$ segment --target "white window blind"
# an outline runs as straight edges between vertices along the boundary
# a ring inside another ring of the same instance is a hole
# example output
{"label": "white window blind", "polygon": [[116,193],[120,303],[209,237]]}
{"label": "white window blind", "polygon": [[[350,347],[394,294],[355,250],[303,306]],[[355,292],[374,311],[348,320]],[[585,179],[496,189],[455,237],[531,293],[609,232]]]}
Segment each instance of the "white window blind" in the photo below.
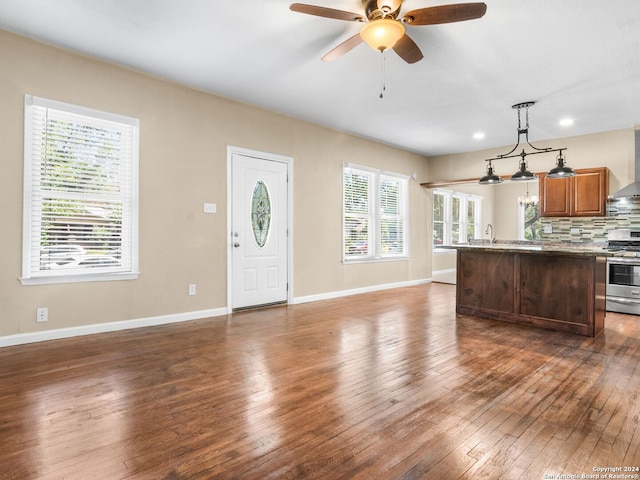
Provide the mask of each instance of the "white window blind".
{"label": "white window blind", "polygon": [[31,96],[25,96],[25,183],[23,249],[23,282],[46,279],[76,279],[72,281],[111,279],[115,276],[137,274],[137,216],[138,120]]}
{"label": "white window blind", "polygon": [[408,251],[407,245],[406,220],[408,177],[346,164],[344,168],[343,203],[344,226],[343,224],[344,249],[343,256],[345,260],[372,260],[406,256]]}
{"label": "white window blind", "polygon": [[370,251],[373,216],[373,206],[370,200],[373,181],[373,175],[368,172],[360,171],[345,167],[344,172],[344,257],[365,257],[369,255]]}
{"label": "white window blind", "polygon": [[403,183],[399,178],[392,177],[385,175],[380,175],[379,191],[380,205],[379,209],[380,221],[380,254],[383,256],[404,255],[405,242],[404,241],[404,226],[405,222],[404,213],[404,202],[402,197]]}

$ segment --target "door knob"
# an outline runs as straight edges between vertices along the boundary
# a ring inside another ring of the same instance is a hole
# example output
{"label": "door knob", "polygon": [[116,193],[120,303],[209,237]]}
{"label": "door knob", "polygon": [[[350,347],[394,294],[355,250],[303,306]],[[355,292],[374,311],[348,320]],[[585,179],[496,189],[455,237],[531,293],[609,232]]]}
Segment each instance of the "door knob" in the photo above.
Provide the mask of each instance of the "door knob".
{"label": "door knob", "polygon": [[236,248],[237,248],[241,245],[237,242],[234,242],[233,246]]}

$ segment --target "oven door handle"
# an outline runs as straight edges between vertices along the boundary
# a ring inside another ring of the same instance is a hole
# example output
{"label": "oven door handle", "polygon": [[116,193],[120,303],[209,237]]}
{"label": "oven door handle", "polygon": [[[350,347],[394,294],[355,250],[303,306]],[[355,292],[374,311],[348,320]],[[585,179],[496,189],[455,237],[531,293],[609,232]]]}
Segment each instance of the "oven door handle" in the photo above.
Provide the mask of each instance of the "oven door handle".
{"label": "oven door handle", "polygon": [[630,264],[639,265],[640,263],[640,258],[636,257],[610,257],[608,258],[607,259],[607,263],[610,264],[619,264],[626,265]]}
{"label": "oven door handle", "polygon": [[640,304],[640,298],[638,299],[627,299],[619,297],[606,296],[606,300],[608,301],[612,301],[623,304]]}

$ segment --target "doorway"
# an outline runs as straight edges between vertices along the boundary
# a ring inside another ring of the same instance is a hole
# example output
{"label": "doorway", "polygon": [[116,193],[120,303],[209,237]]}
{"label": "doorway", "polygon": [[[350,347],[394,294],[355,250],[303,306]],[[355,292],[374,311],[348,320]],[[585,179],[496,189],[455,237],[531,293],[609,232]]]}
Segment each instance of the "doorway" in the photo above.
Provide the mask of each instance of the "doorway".
{"label": "doorway", "polygon": [[290,180],[292,165],[292,158],[233,147],[229,147],[228,156],[229,167],[228,230],[229,237],[228,262],[228,312],[239,309],[290,302],[291,284],[291,202],[292,192]]}

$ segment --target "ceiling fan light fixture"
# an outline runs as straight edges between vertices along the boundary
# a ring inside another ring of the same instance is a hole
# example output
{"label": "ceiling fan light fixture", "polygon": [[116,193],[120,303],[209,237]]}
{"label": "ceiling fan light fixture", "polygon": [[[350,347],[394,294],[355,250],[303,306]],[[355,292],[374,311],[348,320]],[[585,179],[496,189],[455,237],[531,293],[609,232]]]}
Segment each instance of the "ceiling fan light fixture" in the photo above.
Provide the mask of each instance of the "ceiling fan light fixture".
{"label": "ceiling fan light fixture", "polygon": [[387,14],[398,10],[402,4],[402,0],[377,0],[377,6],[383,13]]}
{"label": "ceiling fan light fixture", "polygon": [[363,40],[373,49],[382,52],[387,49],[391,48],[405,35],[405,29],[403,24],[399,21],[393,19],[383,18],[367,22],[361,30],[360,35]]}
{"label": "ceiling fan light fixture", "polygon": [[291,11],[321,17],[346,21],[364,22],[362,30],[340,44],[322,57],[322,61],[328,61],[338,58],[351,50],[364,41],[374,50],[383,52],[388,49],[393,48],[400,58],[410,65],[423,59],[423,55],[418,46],[405,32],[404,24],[409,24],[415,26],[441,24],[459,22],[480,18],[486,13],[487,5],[482,2],[438,5],[415,9],[400,17],[403,0],[361,0],[364,13],[360,14],[322,6],[298,3],[294,3],[289,6]]}

